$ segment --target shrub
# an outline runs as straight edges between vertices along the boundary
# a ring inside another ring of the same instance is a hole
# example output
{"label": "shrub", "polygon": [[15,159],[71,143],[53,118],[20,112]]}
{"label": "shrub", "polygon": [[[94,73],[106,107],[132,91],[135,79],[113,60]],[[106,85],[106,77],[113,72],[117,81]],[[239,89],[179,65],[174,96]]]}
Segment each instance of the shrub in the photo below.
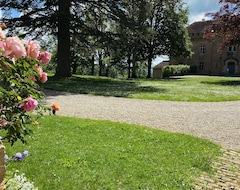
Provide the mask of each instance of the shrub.
{"label": "shrub", "polygon": [[[49,52],[40,50],[39,42],[33,41],[27,41],[20,39],[16,36],[12,37],[5,37],[4,30],[5,26],[3,23],[0,28],[0,130],[5,131],[4,136],[1,140],[6,140],[14,144],[19,138],[23,143],[25,142],[24,135],[30,134],[31,130],[27,128],[27,124],[34,123],[37,117],[42,114],[42,111],[46,109],[41,103],[44,98],[44,94],[39,89],[37,81],[38,80],[44,84],[47,80],[47,74],[42,69],[41,65],[46,64],[50,61],[51,55]],[[39,114],[31,114],[34,111]]]}
{"label": "shrub", "polygon": [[180,64],[182,65],[168,65],[163,67],[163,78],[166,78],[172,76],[179,75],[183,75],[188,74],[190,70],[190,66],[188,65],[184,65]]}

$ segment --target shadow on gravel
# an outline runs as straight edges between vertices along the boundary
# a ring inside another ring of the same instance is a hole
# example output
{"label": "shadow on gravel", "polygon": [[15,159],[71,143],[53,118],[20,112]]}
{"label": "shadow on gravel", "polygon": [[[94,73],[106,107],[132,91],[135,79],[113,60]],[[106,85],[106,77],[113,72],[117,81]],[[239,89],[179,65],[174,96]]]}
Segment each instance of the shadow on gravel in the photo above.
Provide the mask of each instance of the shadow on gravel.
{"label": "shadow on gravel", "polygon": [[[62,93],[55,93],[56,97],[58,94],[63,96],[64,92],[67,92],[82,94],[89,94],[105,96],[124,97],[129,97],[129,96],[134,94],[149,93],[162,93],[167,91],[166,89],[152,86],[143,86],[136,80],[123,80],[111,79],[102,77],[96,78],[98,77],[78,77],[72,76],[74,77],[66,78],[50,77],[48,78],[48,82],[43,85],[42,87],[46,89],[58,91],[65,91]],[[54,96],[54,93],[50,94]],[[46,91],[46,95],[48,95]]]}

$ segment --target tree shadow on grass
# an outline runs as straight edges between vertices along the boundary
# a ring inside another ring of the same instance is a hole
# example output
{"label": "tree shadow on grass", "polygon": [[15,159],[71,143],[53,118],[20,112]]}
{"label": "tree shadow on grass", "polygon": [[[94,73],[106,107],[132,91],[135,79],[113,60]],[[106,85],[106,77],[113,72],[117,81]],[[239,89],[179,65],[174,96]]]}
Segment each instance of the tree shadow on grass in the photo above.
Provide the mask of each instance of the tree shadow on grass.
{"label": "tree shadow on grass", "polygon": [[220,80],[222,81],[211,82],[213,81],[206,82],[208,81],[202,82],[200,83],[207,84],[219,85],[224,86],[240,86],[240,80]]}
{"label": "tree shadow on grass", "polygon": [[102,77],[82,77],[72,76],[74,77],[67,78],[49,77],[48,81],[47,83],[43,85],[43,88],[52,90],[68,92],[82,94],[89,94],[105,96],[124,97],[129,97],[130,95],[144,93],[165,93],[167,90],[164,88],[157,88],[153,86],[142,86],[140,82],[136,80],[125,80],[113,79]]}

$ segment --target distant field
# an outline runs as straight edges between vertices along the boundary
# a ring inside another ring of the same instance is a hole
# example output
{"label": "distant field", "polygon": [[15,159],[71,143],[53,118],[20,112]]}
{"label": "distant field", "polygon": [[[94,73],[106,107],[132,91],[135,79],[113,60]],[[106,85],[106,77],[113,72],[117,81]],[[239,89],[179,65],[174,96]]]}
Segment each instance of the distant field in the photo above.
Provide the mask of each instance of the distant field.
{"label": "distant field", "polygon": [[80,76],[76,75],[69,78],[64,78],[50,77],[46,84],[44,84],[44,88],[62,91],[85,94],[89,94],[106,96],[110,96],[132,98],[144,99],[159,100],[180,101],[199,102],[210,102],[229,101],[233,101],[240,100],[240,78],[232,77],[213,77],[205,76],[183,77],[167,79],[158,80],[148,79],[143,79],[125,80],[102,77]]}

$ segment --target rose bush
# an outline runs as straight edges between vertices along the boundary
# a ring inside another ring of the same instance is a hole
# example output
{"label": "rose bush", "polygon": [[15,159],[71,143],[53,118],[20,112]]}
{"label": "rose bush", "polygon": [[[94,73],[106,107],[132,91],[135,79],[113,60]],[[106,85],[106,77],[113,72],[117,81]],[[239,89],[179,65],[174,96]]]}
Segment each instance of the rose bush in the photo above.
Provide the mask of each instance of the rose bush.
{"label": "rose bush", "polygon": [[[31,133],[30,128],[28,124],[33,124],[39,116],[41,116],[43,111],[47,109],[42,103],[44,99],[44,94],[39,89],[38,81],[45,83],[47,80],[47,73],[43,72],[41,64],[47,64],[51,58],[51,54],[45,51],[41,51],[40,44],[36,41],[26,41],[15,36],[11,37],[6,37],[4,30],[5,26],[3,23],[0,28],[0,131],[3,132],[3,136],[2,140],[6,140],[14,144],[19,138],[22,142],[26,142],[24,136]],[[38,114],[32,114],[33,111]]]}

